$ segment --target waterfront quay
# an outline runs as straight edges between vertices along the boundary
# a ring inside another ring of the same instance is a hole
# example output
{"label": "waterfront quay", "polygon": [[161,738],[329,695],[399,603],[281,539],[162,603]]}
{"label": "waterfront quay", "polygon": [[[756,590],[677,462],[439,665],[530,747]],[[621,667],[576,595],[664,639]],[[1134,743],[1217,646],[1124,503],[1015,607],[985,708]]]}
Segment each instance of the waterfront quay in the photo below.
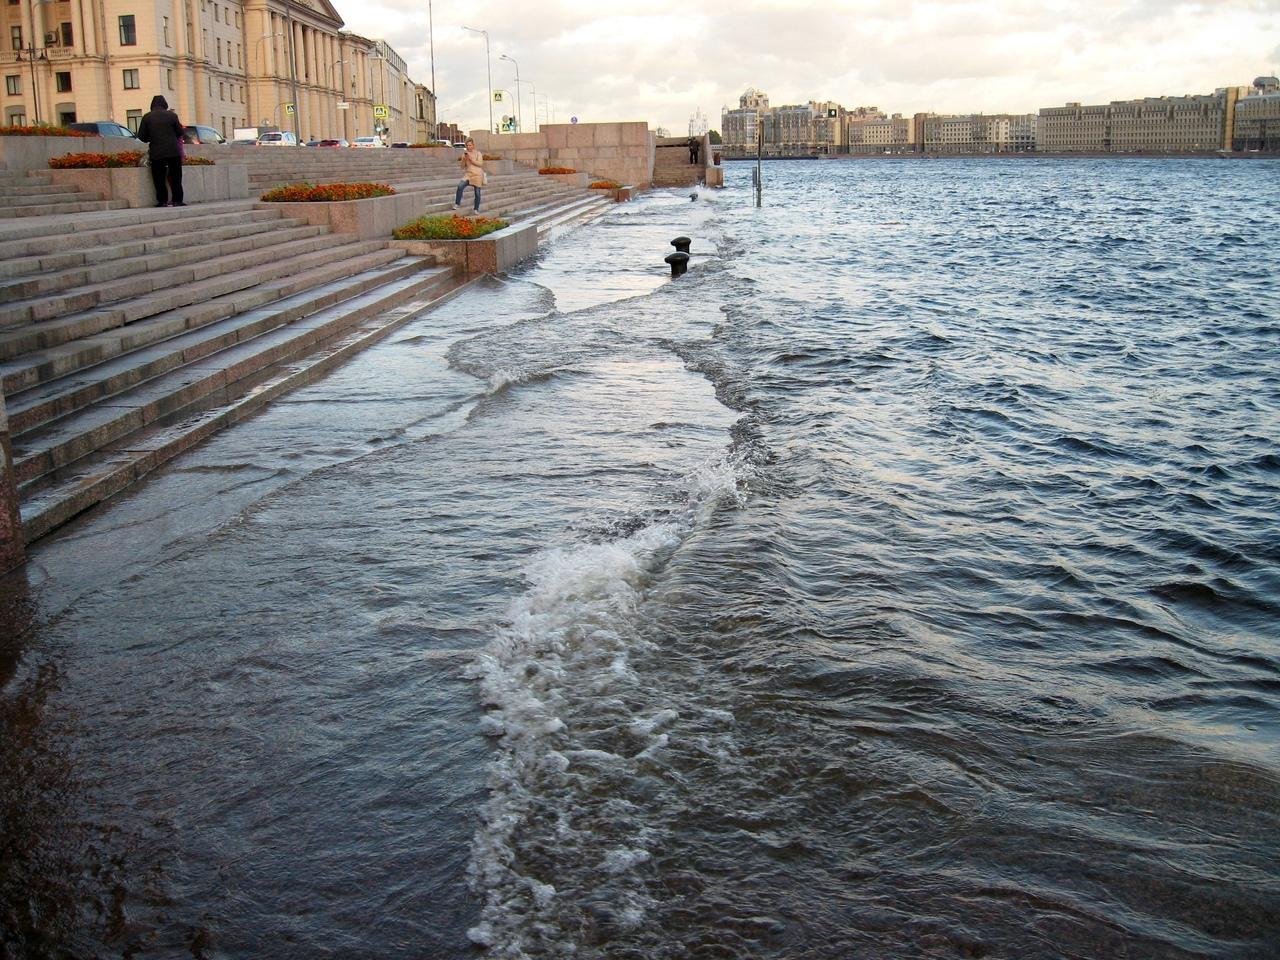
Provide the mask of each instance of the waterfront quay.
{"label": "waterfront quay", "polygon": [[[469,244],[470,258],[391,240],[391,230],[418,216],[452,210],[459,152],[452,148],[393,150],[270,149],[205,144],[191,149],[214,166],[188,167],[187,207],[155,209],[146,170],[49,170],[48,158],[76,151],[125,149],[128,141],[97,138],[0,137],[6,171],[0,174],[0,246],[4,275],[0,299],[0,375],[3,379],[4,481],[0,486],[0,535],[6,570],[21,561],[23,546],[129,486],[171,458],[331,368],[457,292],[485,271],[504,270],[556,230],[597,216],[616,200],[648,186],[654,170],[655,137],[641,124],[544,125],[538,134],[522,134],[518,161],[513,137],[489,141],[483,215],[508,220],[508,231]],[[395,196],[337,203],[263,203],[257,198],[273,186],[302,183],[378,182],[394,187]],[[573,163],[573,176],[539,177],[539,165]],[[613,176],[627,189],[591,190],[592,181]]]}

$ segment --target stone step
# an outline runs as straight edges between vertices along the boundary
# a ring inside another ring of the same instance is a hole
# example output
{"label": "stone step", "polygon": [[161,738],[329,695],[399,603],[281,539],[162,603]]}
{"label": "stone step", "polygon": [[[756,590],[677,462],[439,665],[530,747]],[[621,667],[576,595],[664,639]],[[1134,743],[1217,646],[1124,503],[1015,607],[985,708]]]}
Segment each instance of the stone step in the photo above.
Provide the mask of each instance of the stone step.
{"label": "stone step", "polygon": [[[50,345],[0,362],[0,388],[7,394],[65,376],[164,338],[305,289],[299,282],[323,283],[350,273],[350,264],[363,257],[390,262],[399,252],[388,250],[382,241],[339,242],[335,245],[330,237],[330,247],[281,262],[272,262],[190,285],[180,296],[170,291],[125,302],[119,306],[50,321],[39,332]],[[155,323],[140,323],[147,318],[156,318]]]}
{"label": "stone step", "polygon": [[370,262],[389,260],[386,265],[372,267],[350,276],[355,258],[346,262],[346,273],[335,276],[335,269],[315,272],[307,279],[325,281],[293,293],[294,284],[279,282],[222,298],[222,302],[183,308],[140,321],[129,329],[135,347],[92,366],[15,393],[6,399],[12,432],[26,432],[176,368],[191,363],[271,329],[291,323],[379,285],[420,273],[425,268],[419,258],[370,257]]}
{"label": "stone step", "polygon": [[[0,196],[0,210],[7,209],[31,207],[38,205],[60,205],[72,203],[99,202],[103,199],[98,193],[76,191],[74,187],[70,190],[63,190],[56,193],[51,192],[13,196]],[[52,186],[44,189],[52,192],[56,187]]]}
{"label": "stone step", "polygon": [[[47,330],[60,328],[48,324],[36,326],[47,320],[62,324],[100,308],[123,303],[119,309],[126,324],[149,314],[137,311],[162,303],[154,312],[197,300],[211,290],[220,290],[230,276],[233,290],[278,276],[309,255],[322,254],[336,242],[332,237],[314,236],[296,240],[289,240],[266,252],[253,251],[223,255],[193,264],[81,286],[57,294],[0,305],[0,331],[9,331],[10,335],[0,334],[0,359],[7,359],[52,343],[35,340]],[[87,334],[91,331],[75,331],[56,342]]]}
{"label": "stone step", "polygon": [[[99,231],[101,243],[95,247],[85,244],[83,248],[0,260],[0,278],[23,278],[88,265],[126,259],[216,241],[287,228],[303,224],[299,220],[280,218],[278,211],[249,211],[193,220],[184,232],[168,231],[158,234],[143,226],[126,230]],[[47,246],[62,251],[65,246],[54,241]],[[79,240],[94,231],[86,231],[73,238]]]}
{"label": "stone step", "polygon": [[319,235],[323,228],[303,225],[279,227],[280,222],[261,221],[256,223],[167,237],[164,249],[138,255],[104,258],[93,263],[57,270],[45,269],[7,281],[0,280],[0,303],[47,296],[65,291],[200,261],[210,261],[228,255]]}
{"label": "stone step", "polygon": [[23,181],[13,184],[6,184],[0,185],[0,199],[60,194],[77,193],[77,188],[72,184],[52,184],[46,179],[38,182],[27,182]]}
{"label": "stone step", "polygon": [[[217,378],[220,370],[225,383],[194,399],[178,399],[176,410],[58,471],[23,486],[22,523],[28,542],[127,487],[151,471],[221,429],[248,416],[264,404],[315,379],[473,281],[455,275],[453,268],[436,268],[419,277],[407,277],[375,288],[339,305],[207,359],[201,364]],[[175,387],[197,376],[200,370],[174,371]],[[156,383],[140,386],[139,391],[156,391],[164,387]],[[140,392],[133,400],[145,408],[150,401]],[[268,366],[253,367],[260,360],[267,360]],[[238,379],[228,383],[226,378],[238,374]]]}
{"label": "stone step", "polygon": [[562,205],[556,209],[544,212],[535,219],[540,240],[557,228],[579,224],[603,215],[614,205],[611,199],[600,197],[590,197]]}
{"label": "stone step", "polygon": [[[210,387],[220,387],[271,362],[275,357],[258,357],[262,345],[276,341],[263,335],[288,325],[295,333],[311,328],[304,320],[374,288],[439,269],[421,257],[389,256],[393,251],[383,251],[387,256],[354,257],[343,272],[331,268],[308,279],[321,281],[299,291],[294,283],[276,284],[274,301],[133,351],[94,369],[14,396],[14,456],[19,480],[30,481],[123,435],[120,431],[153,421]],[[236,375],[211,376],[217,363],[225,369],[237,365]],[[183,371],[201,371],[194,379],[177,371]],[[120,418],[120,407],[128,407],[128,417]],[[142,395],[147,403],[133,403]]]}
{"label": "stone step", "polygon": [[149,208],[100,212],[78,223],[74,232],[68,232],[66,218],[56,217],[34,218],[25,222],[0,223],[0,259],[25,257],[76,250],[201,229],[210,225],[232,221],[235,217],[247,214],[255,218],[279,216],[279,212],[256,210],[252,200],[237,200],[179,208]]}
{"label": "stone step", "polygon": [[121,200],[106,201],[102,200],[87,201],[48,203],[0,208],[0,218],[40,217],[44,216],[76,214],[106,210],[116,210],[128,208],[127,201]]}

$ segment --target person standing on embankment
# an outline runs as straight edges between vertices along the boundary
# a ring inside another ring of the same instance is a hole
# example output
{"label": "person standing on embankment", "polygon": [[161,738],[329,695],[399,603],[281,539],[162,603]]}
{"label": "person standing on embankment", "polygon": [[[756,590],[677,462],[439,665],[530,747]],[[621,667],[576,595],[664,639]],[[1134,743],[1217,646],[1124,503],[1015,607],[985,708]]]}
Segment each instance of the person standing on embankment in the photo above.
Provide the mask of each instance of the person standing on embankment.
{"label": "person standing on embankment", "polygon": [[460,209],[465,188],[468,184],[472,186],[474,194],[474,212],[479,214],[481,201],[481,189],[485,181],[485,174],[483,166],[483,155],[476,147],[473,139],[467,138],[464,152],[459,158],[459,162],[464,171],[464,177],[458,184],[455,197],[454,210]]}
{"label": "person standing on embankment", "polygon": [[176,113],[168,108],[167,100],[160,94],[152,98],[150,111],[142,118],[137,131],[138,138],[148,144],[149,163],[156,196],[156,206],[184,206],[182,182],[182,148],[183,126]]}

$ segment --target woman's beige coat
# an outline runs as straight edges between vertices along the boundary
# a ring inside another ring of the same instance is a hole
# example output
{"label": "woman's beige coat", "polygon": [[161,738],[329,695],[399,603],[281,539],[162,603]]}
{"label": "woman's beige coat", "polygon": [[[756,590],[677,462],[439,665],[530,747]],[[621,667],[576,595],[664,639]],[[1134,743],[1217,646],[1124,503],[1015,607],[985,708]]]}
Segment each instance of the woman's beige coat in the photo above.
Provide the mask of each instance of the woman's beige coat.
{"label": "woman's beige coat", "polygon": [[459,159],[459,163],[463,166],[465,179],[472,187],[480,187],[484,185],[483,155],[477,148],[468,148]]}

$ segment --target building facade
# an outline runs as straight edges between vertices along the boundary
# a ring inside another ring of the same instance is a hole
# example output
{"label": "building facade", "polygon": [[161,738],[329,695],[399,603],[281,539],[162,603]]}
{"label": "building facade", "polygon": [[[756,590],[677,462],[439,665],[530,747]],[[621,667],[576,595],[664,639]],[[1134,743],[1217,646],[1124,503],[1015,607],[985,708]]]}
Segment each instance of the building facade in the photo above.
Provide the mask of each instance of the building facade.
{"label": "building facade", "polygon": [[135,129],[155,94],[163,95],[185,123],[211,125],[230,140],[236,128],[269,127],[296,131],[301,139],[369,135],[384,127],[388,139],[415,142],[432,138],[436,121],[434,92],[408,78],[403,60],[384,43],[344,32],[342,18],[326,0],[10,0],[0,6],[8,41],[5,62],[4,122],[8,124],[114,120]]}
{"label": "building facade", "polygon": [[1245,95],[1237,100],[1231,137],[1231,148],[1237,151],[1280,151],[1280,80],[1273,76],[1263,76],[1255,79],[1252,86]]}
{"label": "building facade", "polygon": [[1039,151],[1052,153],[1089,152],[1161,153],[1166,152],[1211,152],[1230,145],[1230,130],[1240,88],[1220,88],[1214,94],[1151,98],[1085,106],[1075,103],[1040,110]]}

